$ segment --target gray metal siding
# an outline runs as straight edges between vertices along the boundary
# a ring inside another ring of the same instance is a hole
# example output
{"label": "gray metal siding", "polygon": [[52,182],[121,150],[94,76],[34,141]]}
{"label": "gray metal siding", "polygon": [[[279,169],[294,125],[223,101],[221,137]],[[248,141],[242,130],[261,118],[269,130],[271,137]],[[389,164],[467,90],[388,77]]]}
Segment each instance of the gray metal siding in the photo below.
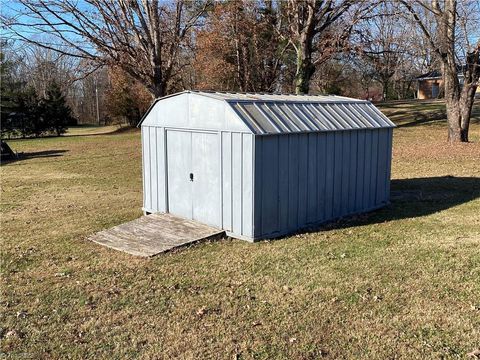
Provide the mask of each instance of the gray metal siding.
{"label": "gray metal siding", "polygon": [[242,194],[240,190],[242,187],[242,143],[241,134],[237,133],[232,133],[232,156],[231,160],[232,162],[232,174],[231,172],[232,180],[232,203],[231,201],[232,212],[231,210],[232,216],[233,232],[236,233],[241,234],[242,224]]}
{"label": "gray metal siding", "polygon": [[299,149],[299,135],[292,135],[285,137],[281,136],[282,141],[285,145],[289,154],[287,166],[288,168],[288,180],[286,194],[288,194],[287,200],[283,202],[283,206],[286,206],[288,210],[288,215],[287,224],[283,224],[279,227],[287,230],[298,227],[299,209],[299,188],[298,183],[299,179],[298,177],[300,165],[300,155],[299,151],[292,151],[292,149]]}
{"label": "gray metal siding", "polygon": [[227,230],[233,235],[249,238],[253,237],[253,136],[249,134],[239,133],[230,133],[224,132],[222,135],[222,170],[223,217],[223,229]]}
{"label": "gray metal siding", "polygon": [[[325,198],[326,186],[326,177],[327,155],[327,135],[323,133],[318,133],[317,152],[317,177],[318,175],[317,186],[318,184],[316,202],[320,203],[326,200]],[[326,206],[317,207],[317,218],[325,218]]]}
{"label": "gray metal siding", "polygon": [[373,129],[366,130],[301,134],[288,134],[272,136],[256,136],[255,141],[255,202],[254,237],[258,238],[279,236],[312,225],[321,223],[351,214],[370,210],[386,204],[389,198],[391,143],[392,129]]}
{"label": "gray metal siding", "polygon": [[166,212],[165,185],[165,171],[164,132],[163,128],[149,127],[142,127],[142,152],[143,174],[143,185],[144,189],[143,194],[143,209],[150,212]]}
{"label": "gray metal siding", "polygon": [[[240,132],[217,132],[219,142],[217,155],[219,160],[213,159],[212,163],[218,163],[219,183],[212,180],[210,185],[218,189],[219,197],[211,196],[209,201],[218,201],[220,209],[220,226],[232,235],[249,239],[253,237],[253,148],[254,144],[253,135]],[[189,134],[187,130],[178,131],[143,125],[141,130],[142,134],[143,194],[143,210],[150,212],[168,212],[166,196],[168,190],[166,160],[168,150],[165,144],[165,132]],[[182,147],[186,144],[170,144],[170,151],[174,151],[175,147]],[[191,169],[196,168],[200,171],[198,167],[202,166],[197,158]],[[201,196],[196,196],[203,203],[208,204]],[[174,190],[173,185],[170,183],[170,190]]]}
{"label": "gray metal siding", "polygon": [[232,163],[234,162],[228,159],[232,159],[232,133],[221,133],[222,159],[222,217],[223,229],[231,232],[233,228],[232,207],[231,205],[233,196],[232,195]]}
{"label": "gray metal siding", "polygon": [[248,134],[242,134],[242,185],[241,189],[242,195],[242,225],[241,234],[244,236],[253,237],[253,207],[254,209],[253,199],[253,136]]}
{"label": "gray metal siding", "polygon": [[386,184],[385,195],[388,200],[390,197],[390,188],[391,168],[392,155],[393,141],[393,129],[388,129],[387,140],[387,159],[386,180]]}
{"label": "gray metal siding", "polygon": [[327,133],[326,136],[326,167],[325,172],[326,182],[323,207],[325,208],[325,219],[334,218],[334,209],[333,204],[334,200],[335,170],[335,153],[334,149],[335,145],[335,133]]}
{"label": "gray metal siding", "polygon": [[[333,149],[334,153],[334,159],[333,170],[334,175],[333,182],[333,217],[335,218],[341,216],[341,203],[342,171],[343,149],[342,139],[344,134],[337,132],[334,137],[334,145]],[[331,151],[329,148],[327,151]]]}
{"label": "gray metal siding", "polygon": [[[280,226],[279,231],[288,231],[289,210],[288,206],[289,188],[289,178],[290,174],[289,161],[280,161],[278,169],[278,190],[280,194],[285,194],[285,196],[279,197],[278,202],[279,211],[278,216],[278,221]],[[290,155],[289,150],[288,142],[290,141],[290,137],[278,137],[278,159],[288,159]]]}

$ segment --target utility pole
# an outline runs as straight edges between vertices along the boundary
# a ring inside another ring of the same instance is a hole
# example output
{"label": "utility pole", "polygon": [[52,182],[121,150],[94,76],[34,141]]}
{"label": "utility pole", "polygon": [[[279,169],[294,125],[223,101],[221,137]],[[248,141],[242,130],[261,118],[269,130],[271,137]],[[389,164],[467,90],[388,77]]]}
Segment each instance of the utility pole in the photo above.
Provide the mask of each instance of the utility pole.
{"label": "utility pole", "polygon": [[96,103],[96,111],[97,121],[97,125],[100,125],[99,110],[98,90],[97,82],[97,78],[95,75],[94,80],[95,85]]}

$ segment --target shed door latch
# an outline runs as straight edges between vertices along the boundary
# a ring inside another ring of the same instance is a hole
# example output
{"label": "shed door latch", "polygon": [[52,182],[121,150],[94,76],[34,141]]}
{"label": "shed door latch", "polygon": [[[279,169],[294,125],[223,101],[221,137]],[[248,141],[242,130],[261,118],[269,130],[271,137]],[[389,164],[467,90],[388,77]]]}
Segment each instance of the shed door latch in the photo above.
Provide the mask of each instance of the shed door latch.
{"label": "shed door latch", "polygon": [[189,175],[190,181],[192,181],[193,183],[194,177],[193,173],[190,173]]}

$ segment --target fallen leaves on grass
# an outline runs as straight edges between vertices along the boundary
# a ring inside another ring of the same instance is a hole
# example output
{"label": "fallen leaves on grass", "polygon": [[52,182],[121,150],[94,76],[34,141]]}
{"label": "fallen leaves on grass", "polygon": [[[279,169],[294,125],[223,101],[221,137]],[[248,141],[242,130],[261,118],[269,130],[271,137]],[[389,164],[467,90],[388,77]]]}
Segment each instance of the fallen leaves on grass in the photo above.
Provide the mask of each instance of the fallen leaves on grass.
{"label": "fallen leaves on grass", "polygon": [[474,358],[480,358],[480,349],[477,349],[467,354],[467,356]]}
{"label": "fallen leaves on grass", "polygon": [[205,314],[207,311],[208,310],[206,306],[204,306],[200,308],[196,311],[197,316],[201,316],[200,317],[204,315],[205,315]]}
{"label": "fallen leaves on grass", "polygon": [[22,310],[23,311],[19,311],[16,313],[16,317],[19,319],[24,319],[26,318],[28,314],[27,312]]}

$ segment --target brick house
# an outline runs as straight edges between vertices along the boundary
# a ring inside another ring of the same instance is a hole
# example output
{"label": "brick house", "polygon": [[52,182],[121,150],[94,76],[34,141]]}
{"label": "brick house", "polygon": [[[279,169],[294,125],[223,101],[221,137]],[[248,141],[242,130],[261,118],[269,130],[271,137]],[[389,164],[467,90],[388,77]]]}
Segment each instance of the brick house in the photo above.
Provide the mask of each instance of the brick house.
{"label": "brick house", "polygon": [[[421,75],[416,78],[417,82],[417,99],[430,99],[443,98],[444,94],[443,84],[443,80],[441,72],[437,70],[435,70],[428,73]],[[463,84],[463,80],[464,76],[461,72],[458,76],[459,78],[460,84]],[[476,91],[476,97],[480,96],[480,87],[478,87]]]}
{"label": "brick house", "polygon": [[435,70],[428,73],[422,75],[416,78],[417,82],[417,99],[433,99],[443,97],[443,80],[442,75],[439,70]]}

